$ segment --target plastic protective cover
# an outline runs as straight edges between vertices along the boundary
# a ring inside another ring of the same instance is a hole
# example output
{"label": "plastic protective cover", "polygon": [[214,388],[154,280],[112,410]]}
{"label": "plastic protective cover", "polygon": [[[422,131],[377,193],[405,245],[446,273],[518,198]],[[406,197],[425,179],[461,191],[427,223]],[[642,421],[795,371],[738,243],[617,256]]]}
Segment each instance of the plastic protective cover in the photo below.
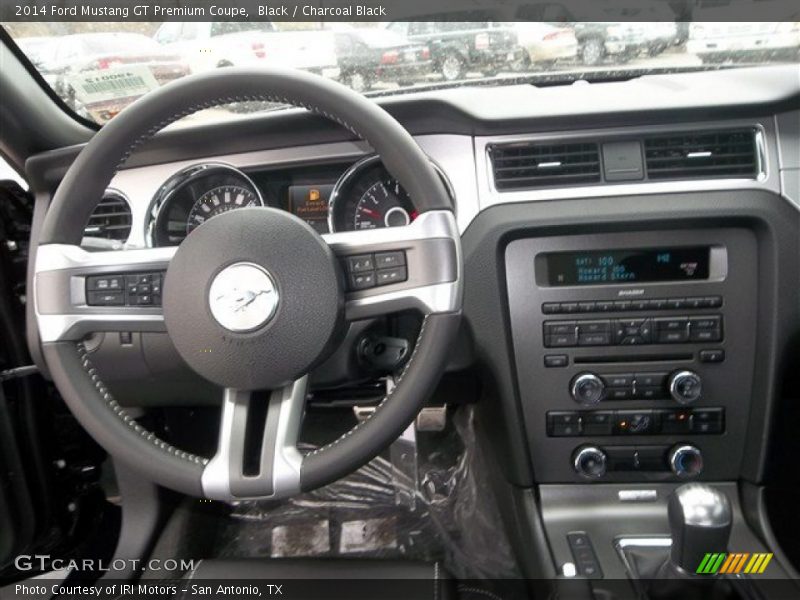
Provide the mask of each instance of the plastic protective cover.
{"label": "plastic protective cover", "polygon": [[451,575],[461,580],[520,578],[489,483],[487,465],[476,444],[472,407],[463,407],[456,411],[444,433],[416,432],[412,425],[384,454],[340,481],[282,503],[246,502],[234,507],[231,517],[221,535],[221,557],[278,557],[401,558],[442,562]]}

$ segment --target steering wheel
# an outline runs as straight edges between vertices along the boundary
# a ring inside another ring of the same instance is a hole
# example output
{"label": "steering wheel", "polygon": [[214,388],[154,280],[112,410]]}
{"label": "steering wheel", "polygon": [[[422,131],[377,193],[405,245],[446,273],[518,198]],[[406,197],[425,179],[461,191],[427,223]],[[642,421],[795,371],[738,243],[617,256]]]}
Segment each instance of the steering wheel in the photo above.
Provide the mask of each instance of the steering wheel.
{"label": "steering wheel", "polygon": [[[449,195],[429,160],[405,129],[380,107],[343,86],[314,75],[283,69],[229,69],[184,78],[142,97],[98,131],[67,171],[44,218],[35,258],[33,297],[43,356],[55,384],[78,422],[115,458],[156,483],[186,494],[225,501],[253,498],[283,498],[331,483],[361,466],[386,448],[413,420],[442,373],[460,321],[463,269],[459,236]],[[84,225],[115,173],[137,147],[173,121],[202,109],[243,101],[269,101],[299,106],[332,120],[369,143],[410,196],[420,216],[404,227],[319,235],[301,219],[272,207],[244,208],[216,216],[195,229],[180,246],[118,251],[87,252],[80,247]],[[200,376],[222,387],[221,423],[216,454],[209,459],[175,448],[138,423],[114,398],[93,365],[83,341],[92,332],[166,332],[183,360]],[[412,309],[425,316],[414,348],[393,389],[380,401],[372,415],[335,441],[304,455],[296,447],[304,409],[309,371],[329,357],[343,337],[347,322]],[[163,277],[163,306],[133,306],[125,291],[110,295],[112,305],[95,306],[90,288],[95,276],[150,276]],[[352,292],[347,286],[347,265],[355,258],[380,252],[403,253],[407,279]],[[254,390],[270,390],[266,421],[253,419]],[[245,459],[245,432],[263,439],[257,465]]]}

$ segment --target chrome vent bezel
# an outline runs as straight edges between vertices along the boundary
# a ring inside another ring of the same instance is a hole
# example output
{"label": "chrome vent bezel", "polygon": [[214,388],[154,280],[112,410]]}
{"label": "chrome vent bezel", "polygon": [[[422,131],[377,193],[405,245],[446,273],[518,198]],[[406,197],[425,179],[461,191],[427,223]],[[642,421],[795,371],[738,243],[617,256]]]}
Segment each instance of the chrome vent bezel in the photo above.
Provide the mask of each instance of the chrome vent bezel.
{"label": "chrome vent bezel", "polygon": [[[677,126],[656,125],[651,127],[620,128],[616,131],[595,130],[578,133],[568,132],[483,138],[482,148],[485,158],[485,170],[490,191],[497,199],[491,203],[529,199],[546,199],[552,197],[577,197],[582,194],[595,195],[609,195],[630,190],[637,190],[645,194],[650,189],[679,190],[691,185],[726,186],[736,186],[751,182],[755,185],[764,185],[770,177],[768,171],[766,130],[770,128],[762,122],[740,121],[724,126],[709,122],[694,130],[687,122]],[[745,174],[731,174],[666,177],[648,177],[645,155],[645,140],[670,136],[732,133],[752,132],[755,169]],[[593,143],[599,146],[601,178],[593,182],[504,188],[497,185],[492,148],[504,146],[554,145],[558,143]],[[641,147],[643,176],[639,179],[609,180],[606,175],[603,159],[603,143],[637,141]],[[481,145],[480,137],[475,143]]]}
{"label": "chrome vent bezel", "polygon": [[[124,243],[129,239],[133,226],[133,217],[131,201],[123,193],[115,189],[110,189],[105,192],[90,216],[84,231],[84,237],[88,238],[103,239]],[[124,206],[124,210],[113,212],[100,213],[100,211],[111,202],[116,206]],[[93,221],[109,218],[119,219],[123,222],[107,222],[93,225]]]}

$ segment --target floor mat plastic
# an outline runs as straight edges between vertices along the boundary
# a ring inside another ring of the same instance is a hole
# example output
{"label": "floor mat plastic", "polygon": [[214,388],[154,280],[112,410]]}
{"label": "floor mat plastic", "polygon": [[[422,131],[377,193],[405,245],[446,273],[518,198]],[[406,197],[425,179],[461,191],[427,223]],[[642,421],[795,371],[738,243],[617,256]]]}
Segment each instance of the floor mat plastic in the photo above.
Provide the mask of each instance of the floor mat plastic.
{"label": "floor mat plastic", "polygon": [[452,416],[444,433],[416,433],[412,427],[385,453],[354,473],[331,485],[282,502],[245,502],[235,506],[219,537],[220,557],[334,557],[403,558],[432,561],[441,560],[449,572],[458,579],[499,579],[519,577],[488,481],[487,466],[476,445],[473,409],[463,406]]}

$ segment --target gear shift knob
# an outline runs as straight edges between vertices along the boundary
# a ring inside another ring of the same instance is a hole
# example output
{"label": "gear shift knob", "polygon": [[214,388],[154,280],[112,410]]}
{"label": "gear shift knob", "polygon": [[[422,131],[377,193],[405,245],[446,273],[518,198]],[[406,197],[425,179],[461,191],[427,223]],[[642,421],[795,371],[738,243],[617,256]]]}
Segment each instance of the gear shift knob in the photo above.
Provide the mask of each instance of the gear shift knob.
{"label": "gear shift knob", "polygon": [[724,493],[708,485],[697,483],[690,483],[678,487],[670,497],[668,503],[668,516],[672,536],[671,557],[672,565],[689,574],[694,574],[706,553],[717,553],[726,552],[732,524],[732,512],[730,502]]}

